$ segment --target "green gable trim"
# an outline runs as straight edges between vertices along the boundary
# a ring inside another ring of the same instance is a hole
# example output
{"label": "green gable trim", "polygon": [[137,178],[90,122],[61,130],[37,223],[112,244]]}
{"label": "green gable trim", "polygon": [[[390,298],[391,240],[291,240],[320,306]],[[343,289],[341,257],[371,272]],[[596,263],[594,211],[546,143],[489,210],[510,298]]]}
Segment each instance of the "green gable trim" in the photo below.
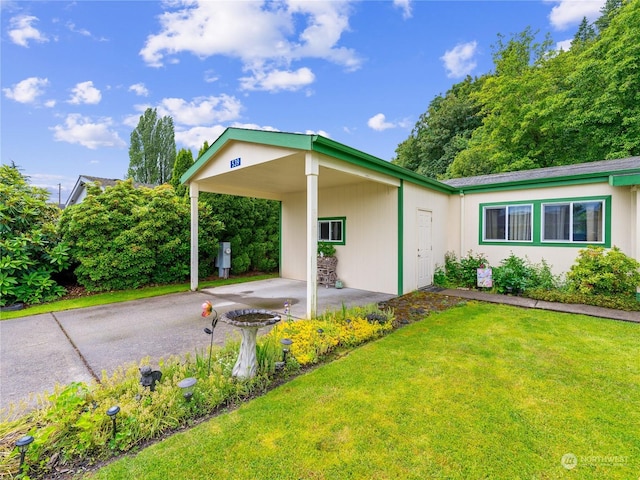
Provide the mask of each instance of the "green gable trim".
{"label": "green gable trim", "polygon": [[398,286],[398,296],[402,296],[404,294],[403,287],[403,271],[404,257],[403,253],[404,249],[404,238],[403,234],[404,230],[404,184],[403,180],[400,180],[400,185],[398,189],[397,205],[398,209],[398,260],[397,258],[398,264],[397,278]]}
{"label": "green gable trim", "polygon": [[229,141],[237,141],[289,148],[310,151],[313,140],[313,137],[306,134],[299,134],[258,130],[254,130],[233,128],[227,128],[216,140],[202,156],[195,162],[193,166],[182,175],[180,179],[181,184],[187,183],[192,176],[203,166]]}
{"label": "green gable trim", "polygon": [[609,184],[614,187],[640,185],[640,174],[628,174],[626,175],[611,175],[609,178]]}
{"label": "green gable trim", "polygon": [[[542,247],[558,247],[585,248],[592,245],[601,246],[607,248],[611,248],[611,196],[590,196],[588,197],[578,197],[558,198],[524,201],[514,201],[482,203],[479,206],[479,237],[478,239],[479,245],[497,245],[506,247],[513,246]],[[564,242],[542,241],[542,205],[552,203],[575,202],[587,202],[589,201],[604,201],[604,242]],[[484,240],[484,207],[507,206],[512,206],[516,205],[532,205],[532,212],[533,220],[531,241],[510,241],[506,240],[502,241]]]}

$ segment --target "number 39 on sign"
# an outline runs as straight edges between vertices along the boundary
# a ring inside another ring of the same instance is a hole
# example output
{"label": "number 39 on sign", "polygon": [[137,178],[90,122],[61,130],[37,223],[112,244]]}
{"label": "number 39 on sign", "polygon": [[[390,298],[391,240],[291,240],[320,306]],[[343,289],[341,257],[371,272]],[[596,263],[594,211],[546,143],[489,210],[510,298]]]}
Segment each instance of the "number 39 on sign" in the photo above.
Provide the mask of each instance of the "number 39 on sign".
{"label": "number 39 on sign", "polygon": [[241,164],[241,158],[239,157],[231,160],[230,161],[230,168],[235,168],[240,166]]}

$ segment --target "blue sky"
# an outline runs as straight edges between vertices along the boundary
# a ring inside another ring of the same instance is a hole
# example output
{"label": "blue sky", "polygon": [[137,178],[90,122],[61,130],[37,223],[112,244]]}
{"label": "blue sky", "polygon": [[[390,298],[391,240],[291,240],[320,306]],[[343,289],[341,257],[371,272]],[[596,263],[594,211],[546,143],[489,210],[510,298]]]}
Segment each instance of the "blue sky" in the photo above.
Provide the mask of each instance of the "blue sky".
{"label": "blue sky", "polygon": [[508,37],[530,26],[542,39],[548,32],[556,44],[567,46],[583,16],[595,21],[605,0],[514,1],[320,1],[316,0],[242,1],[181,0],[155,1],[0,1],[1,51],[0,155],[3,163],[15,162],[33,183],[51,190],[53,199],[65,201],[80,174],[110,178],[125,178],[129,162],[129,137],[146,107],[157,108],[159,115],[169,115],[174,119],[177,148],[190,148],[195,155],[206,139],[211,144],[227,126],[320,134],[386,160],[393,159],[397,145],[408,137],[416,121],[436,95],[442,94],[467,75],[477,76],[492,71],[492,48],[500,33]]}

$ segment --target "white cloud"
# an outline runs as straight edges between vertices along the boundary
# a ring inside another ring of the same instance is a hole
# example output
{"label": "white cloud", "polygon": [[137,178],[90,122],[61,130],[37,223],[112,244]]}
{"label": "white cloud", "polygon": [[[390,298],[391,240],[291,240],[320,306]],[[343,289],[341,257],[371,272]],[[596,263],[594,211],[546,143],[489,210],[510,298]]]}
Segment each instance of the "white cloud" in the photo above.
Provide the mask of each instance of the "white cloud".
{"label": "white cloud", "polygon": [[572,39],[568,39],[563,41],[557,42],[555,49],[555,50],[559,51],[561,50],[565,51],[569,51],[573,40]]}
{"label": "white cloud", "polygon": [[90,119],[79,114],[69,114],[66,118],[63,125],[58,125],[50,128],[54,133],[54,140],[75,144],[79,144],[90,149],[96,149],[100,147],[117,147],[121,148],[127,145],[112,128],[113,123],[111,118],[102,118],[95,122]]}
{"label": "white cloud", "polygon": [[166,116],[171,116],[176,124],[192,126],[201,125],[209,125],[214,123],[231,121],[239,118],[242,107],[241,101],[232,96],[223,94],[217,97],[216,96],[198,97],[189,102],[180,98],[164,98],[157,107],[157,112],[159,117]]}
{"label": "white cloud", "polygon": [[[175,132],[176,143],[183,145],[193,150],[199,151],[206,140],[211,145],[225,130],[227,126],[217,125],[207,127],[203,127],[199,126],[184,130],[180,130]],[[237,128],[271,131],[280,131],[273,127],[267,126],[260,126],[256,124],[246,124],[234,122],[230,126]]]}
{"label": "white cloud", "polygon": [[447,50],[441,58],[447,71],[447,77],[452,78],[459,78],[470,74],[477,64],[474,58],[477,48],[477,42],[475,41],[465,43],[456,45],[453,49]]}
{"label": "white cloud", "polygon": [[[320,58],[343,66],[350,71],[358,69],[362,61],[353,50],[338,45],[341,36],[349,27],[350,1],[340,0],[326,2],[298,0],[285,0],[277,2],[240,1],[236,2],[215,2],[199,0],[177,0],[165,3],[167,10],[160,16],[161,32],[149,36],[140,54],[148,65],[158,67],[171,60],[178,54],[188,52],[201,58],[222,55],[240,59],[246,72],[251,72],[255,85],[259,85],[261,77],[268,77],[275,71],[289,71],[292,62],[308,58]],[[310,70],[297,69],[307,76],[303,80],[308,82]],[[291,78],[284,75],[284,87],[290,86]],[[284,89],[274,84],[274,89]]]}
{"label": "white cloud", "polygon": [[207,83],[211,83],[216,82],[219,78],[215,73],[215,71],[211,70],[206,70],[204,74],[204,81]]}
{"label": "white cloud", "polygon": [[68,103],[75,104],[96,104],[100,102],[101,98],[101,91],[94,87],[92,81],[85,81],[77,84],[72,90],[72,95]]}
{"label": "white cloud", "polygon": [[55,101],[57,100],[51,99],[49,100],[48,100],[44,103],[45,107],[50,108],[56,107],[55,106],[57,102]]}
{"label": "white cloud", "polygon": [[40,96],[44,93],[44,89],[49,83],[47,78],[31,77],[14,84],[12,88],[3,88],[6,97],[21,103],[34,103],[37,99]]}
{"label": "white cloud", "polygon": [[309,68],[303,67],[295,71],[283,70],[275,70],[268,72],[258,71],[251,77],[242,77],[240,81],[241,90],[262,90],[272,92],[276,92],[281,90],[296,91],[314,82],[315,76]]}
{"label": "white cloud", "polygon": [[138,84],[134,84],[129,87],[128,91],[133,91],[136,95],[145,97],[149,95],[149,91],[144,84],[145,83],[136,83]]}
{"label": "white cloud", "polygon": [[565,29],[573,25],[579,24],[585,16],[591,23],[600,16],[600,9],[605,5],[605,0],[583,0],[579,1],[573,0],[561,0],[559,1],[554,1],[557,5],[553,7],[549,15],[549,19],[553,27],[559,30]]}
{"label": "white cloud", "polygon": [[29,41],[33,40],[40,43],[47,42],[48,38],[31,24],[38,21],[38,17],[27,15],[20,15],[10,19],[10,27],[8,34],[12,41],[16,44],[25,47],[29,47]]}
{"label": "white cloud", "polygon": [[393,0],[393,2],[394,6],[400,8],[403,12],[403,19],[407,19],[412,17],[412,13],[411,0]]}
{"label": "white cloud", "polygon": [[368,119],[367,123],[370,128],[377,131],[381,131],[392,128],[396,128],[396,124],[386,121],[385,114],[379,113]]}

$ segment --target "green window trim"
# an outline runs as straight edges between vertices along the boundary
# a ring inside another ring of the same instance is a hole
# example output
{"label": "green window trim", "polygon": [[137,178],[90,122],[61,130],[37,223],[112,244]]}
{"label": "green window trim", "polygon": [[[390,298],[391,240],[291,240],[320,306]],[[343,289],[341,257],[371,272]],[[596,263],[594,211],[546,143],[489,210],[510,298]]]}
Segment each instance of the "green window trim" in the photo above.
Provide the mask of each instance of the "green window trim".
{"label": "green window trim", "polygon": [[[611,195],[606,196],[575,197],[565,198],[556,198],[522,201],[481,203],[479,206],[479,245],[516,246],[557,247],[584,248],[591,245],[601,246],[607,248],[611,248]],[[588,202],[602,201],[604,204],[603,233],[605,238],[600,242],[574,241],[563,241],[543,240],[542,227],[543,229],[543,205]],[[533,205],[533,230],[532,241],[511,241],[507,240],[497,241],[484,239],[484,227],[485,221],[484,212],[486,207],[505,207],[514,205],[516,206]]]}
{"label": "green window trim", "polygon": [[[318,217],[318,242],[329,243],[336,245],[346,245],[346,217]],[[333,226],[336,222],[340,222],[340,234],[341,238],[339,240],[325,239],[321,238],[322,232],[321,224],[325,223],[329,224],[329,231],[331,237],[331,231],[333,230]]]}

